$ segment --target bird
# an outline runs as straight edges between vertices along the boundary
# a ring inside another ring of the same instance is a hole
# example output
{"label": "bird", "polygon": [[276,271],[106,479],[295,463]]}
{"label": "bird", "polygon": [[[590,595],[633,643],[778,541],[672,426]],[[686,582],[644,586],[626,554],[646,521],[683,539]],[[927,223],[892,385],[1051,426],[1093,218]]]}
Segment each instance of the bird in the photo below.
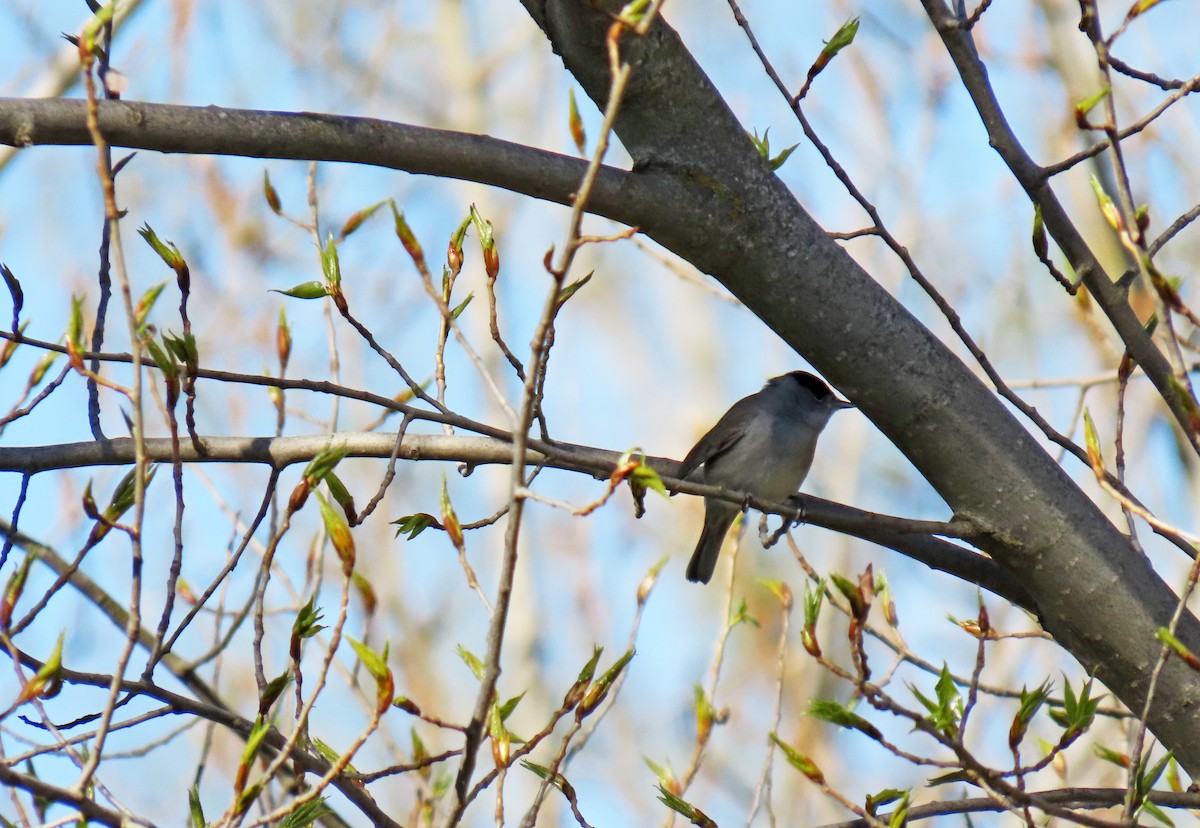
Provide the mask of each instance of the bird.
{"label": "bird", "polygon": [[[781,501],[797,492],[812,464],[818,437],[834,412],[856,406],[837,397],[822,379],[805,371],[795,371],[770,379],[761,390],[736,402],[686,455],[675,476],[744,493],[766,500]],[[703,529],[685,573],[689,582],[708,583],[714,572],[725,535],[739,513],[746,507],[706,496]]]}

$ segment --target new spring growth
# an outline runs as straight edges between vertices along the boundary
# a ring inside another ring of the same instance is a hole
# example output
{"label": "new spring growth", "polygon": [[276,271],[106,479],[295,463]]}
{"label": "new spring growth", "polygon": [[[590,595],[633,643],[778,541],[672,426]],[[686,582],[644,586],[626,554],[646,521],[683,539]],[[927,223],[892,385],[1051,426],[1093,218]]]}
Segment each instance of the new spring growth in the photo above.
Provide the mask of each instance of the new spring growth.
{"label": "new spring growth", "polygon": [[769,735],[771,740],[782,752],[789,764],[818,785],[825,785],[825,778],[822,771],[813,761],[790,745],[781,740],[777,734],[773,732]]}
{"label": "new spring growth", "polygon": [[17,321],[23,306],[24,296],[19,281],[11,270],[5,265],[0,262],[0,273],[10,293],[13,304],[13,327],[17,327]]}
{"label": "new spring growth", "polygon": [[469,214],[460,224],[449,240],[447,252],[447,262],[450,272],[451,278],[457,277],[461,270],[464,261],[463,246],[466,232],[471,223],[471,218]]}
{"label": "new spring growth", "polygon": [[1015,751],[1023,739],[1034,716],[1048,700],[1051,686],[1048,680],[1033,691],[1029,691],[1023,686],[1020,696],[1020,701],[1011,723],[1008,738],[1009,749]]}
{"label": "new spring growth", "polygon": [[572,140],[580,156],[586,156],[586,137],[573,86],[569,89],[568,124]]}
{"label": "new spring growth", "polygon": [[579,706],[576,710],[576,720],[581,720],[597,708],[605,699],[616,681],[634,656],[635,650],[631,648],[627,651],[587,689]]}
{"label": "new spring growth", "polygon": [[177,283],[181,292],[185,295],[190,291],[190,272],[187,264],[182,255],[174,243],[161,241],[149,225],[145,224],[138,232],[159,257],[176,273]]}
{"label": "new spring growth", "polygon": [[299,482],[290,495],[288,507],[289,514],[293,514],[301,509],[306,501],[309,494],[344,457],[347,449],[327,447],[317,454],[306,467]]}
{"label": "new spring growth", "polygon": [[366,208],[360,210],[351,215],[346,221],[340,231],[337,240],[339,243],[355,231],[382,206],[388,202],[380,201]]}
{"label": "new spring growth", "polygon": [[286,370],[290,357],[293,342],[289,325],[287,321],[285,310],[281,305],[276,330],[276,344],[281,376]]}
{"label": "new spring growth", "polygon": [[422,249],[401,211],[399,211],[394,202],[389,202],[390,207],[393,214],[395,233],[419,271],[424,272],[426,268],[425,257]]}
{"label": "new spring growth", "polygon": [[493,238],[493,228],[491,222],[483,218],[473,203],[470,209],[470,216],[478,234],[488,280],[494,282],[498,275],[500,264],[499,253]]}
{"label": "new spring growth", "polygon": [[803,648],[811,655],[817,658],[821,658],[822,652],[816,637],[816,632],[815,628],[823,601],[826,588],[826,580],[820,579],[815,586],[810,583],[805,583],[804,606],[804,623],[801,632]]}
{"label": "new spring growth", "polygon": [[347,521],[344,514],[333,508],[330,503],[320,492],[316,492],[320,514],[330,540],[338,557],[342,564],[343,575],[348,578],[352,573],[356,560],[356,547]]}
{"label": "new spring growth", "polygon": [[164,279],[153,285],[143,293],[134,309],[135,327],[140,333],[143,329],[149,314],[159,298],[167,283]]}
{"label": "new spring growth", "polygon": [[[93,526],[87,542],[90,547],[107,535],[111,528],[134,503],[136,490],[135,483],[136,467],[130,469],[117,484],[109,503],[101,513],[96,515],[98,522]],[[95,513],[95,502],[88,503],[91,499],[90,481],[84,495],[84,509],[91,514]],[[148,488],[157,470],[157,465],[150,465],[145,476],[143,489]]]}
{"label": "new spring growth", "polygon": [[667,788],[665,784],[659,782],[658,789],[660,794],[659,801],[688,820],[693,825],[703,828],[717,828],[717,824],[702,811],[684,800],[679,795]]}
{"label": "new spring growth", "polygon": [[71,308],[66,343],[71,367],[79,371],[84,370],[82,355],[84,349],[83,340],[83,313],[82,309],[84,298],[81,294],[73,294],[71,298]]}
{"label": "new spring growth", "polygon": [[15,701],[14,707],[27,702],[35,698],[51,698],[57,694],[61,688],[62,682],[62,654],[65,632],[60,632],[55,648],[50,655],[38,670],[34,677],[25,684]]}
{"label": "new spring growth", "polygon": [[347,640],[365,669],[375,680],[377,687],[376,714],[381,715],[391,706],[394,695],[394,680],[392,672],[387,664],[389,646],[386,642],[381,653],[377,653],[364,644],[348,636]]}
{"label": "new spring growth", "polygon": [[264,169],[263,182],[263,187],[264,195],[270,209],[277,215],[282,215],[282,210],[281,201],[278,193],[270,181],[268,172]]}
{"label": "new spring growth", "polygon": [[855,17],[844,23],[830,40],[826,42],[818,56],[808,71],[804,84],[793,100],[798,101],[805,97],[813,81],[829,64],[838,53],[853,42],[859,27],[859,18]]}
{"label": "new spring growth", "polygon": [[1079,102],[1074,108],[1074,118],[1077,127],[1082,130],[1087,130],[1103,128],[1093,126],[1089,121],[1087,116],[1095,107],[1109,96],[1112,90],[1111,86],[1105,86],[1099,91]]}
{"label": "new spring growth", "polygon": [[563,707],[569,709],[575,707],[582,699],[592,680],[600,657],[603,651],[603,647],[595,646],[591,657],[581,670],[576,680],[568,690],[564,697]]}
{"label": "new spring growth", "polygon": [[38,555],[30,554],[25,556],[20,565],[10,576],[0,600],[0,629],[6,632],[10,629],[13,611],[23,592],[32,564]]}
{"label": "new spring growth", "polygon": [[320,608],[315,606],[315,593],[299,611],[293,623],[290,639],[289,655],[293,662],[298,664],[301,656],[301,647],[303,640],[312,637],[326,627],[319,623],[323,617],[323,612]]}

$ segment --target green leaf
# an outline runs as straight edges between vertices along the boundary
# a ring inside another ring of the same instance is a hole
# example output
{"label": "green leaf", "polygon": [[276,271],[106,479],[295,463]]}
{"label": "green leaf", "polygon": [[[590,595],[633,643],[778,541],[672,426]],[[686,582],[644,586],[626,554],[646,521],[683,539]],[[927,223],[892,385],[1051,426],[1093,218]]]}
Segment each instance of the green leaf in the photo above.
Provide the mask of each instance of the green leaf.
{"label": "green leaf", "polygon": [[330,503],[320,492],[316,493],[320,514],[330,541],[342,565],[343,573],[346,577],[350,576],[356,562],[356,547],[351,530],[344,514],[333,508]]}
{"label": "green leaf", "polygon": [[951,737],[956,736],[962,712],[962,703],[961,696],[945,663],[935,687],[936,701],[926,697],[913,685],[909,685],[911,691],[929,714],[926,718],[927,723],[938,732]]}
{"label": "green leaf", "polygon": [[808,713],[814,717],[840,727],[859,731],[873,739],[882,739],[882,734],[875,725],[835,700],[821,699],[815,699],[810,702]]}
{"label": "green leaf", "polygon": [[260,695],[259,708],[259,715],[265,716],[291,682],[293,677],[292,671],[288,669],[281,674],[268,682]]}
{"label": "green leaf", "polygon": [[322,271],[326,283],[331,289],[340,287],[341,279],[340,260],[338,250],[338,245],[331,233],[320,248]]}
{"label": "green leaf", "polygon": [[[313,736],[312,739],[313,746],[322,757],[331,764],[337,763],[340,759],[340,754],[329,745],[318,737]],[[347,763],[346,770],[353,774],[359,773],[352,763]]]}
{"label": "green leaf", "polygon": [[661,783],[657,786],[660,794],[659,801],[672,810],[682,815],[693,824],[702,828],[717,828],[715,823],[702,811],[675,794]]}
{"label": "green leaf", "polygon": [[153,339],[148,339],[145,344],[148,352],[152,360],[166,378],[173,380],[178,378],[179,372],[179,363],[171,356]]}
{"label": "green leaf", "polygon": [[878,808],[888,805],[907,796],[909,792],[903,789],[885,789],[877,793],[866,796],[866,810],[873,815],[877,813]]}
{"label": "green leaf", "polygon": [[580,289],[590,281],[594,274],[593,270],[583,277],[568,285],[560,290],[557,297],[557,303],[560,307]]}
{"label": "green leaf", "polygon": [[256,719],[248,738],[242,756],[241,765],[247,767],[252,763],[263,740],[270,729],[270,721],[260,714]]}
{"label": "green leaf", "polygon": [[1035,204],[1035,212],[1032,233],[1032,245],[1036,255],[1041,259],[1047,258],[1048,254],[1048,244],[1044,221],[1040,204]]}
{"label": "green leaf", "polygon": [[669,784],[675,777],[673,772],[668,766],[660,765],[647,757],[643,756],[643,760],[662,784]]}
{"label": "green leaf", "polygon": [[409,540],[413,539],[430,526],[441,528],[441,523],[433,516],[427,513],[419,513],[405,516],[389,523],[398,526],[396,538],[403,534],[407,535]]}
{"label": "green leaf", "polygon": [[761,139],[759,138],[756,130],[746,133],[758,152],[763,159],[768,159],[770,154],[769,135],[769,127],[765,130]]}
{"label": "green leaf", "polygon": [[333,811],[326,803],[326,797],[320,797],[307,801],[297,807],[282,820],[280,824],[281,828],[306,828],[326,816],[333,815]]}
{"label": "green leaf", "polygon": [[265,780],[261,780],[244,789],[238,797],[235,806],[235,812],[239,814],[243,813],[249,809],[251,805],[255,802],[265,788]]}
{"label": "green leaf", "polygon": [[1035,714],[1048,700],[1051,688],[1051,683],[1047,680],[1032,692],[1023,687],[1020,696],[1020,702],[1018,708],[1010,725],[1009,738],[1009,748],[1014,749],[1022,741]]}
{"label": "green leaf", "polygon": [[526,760],[521,761],[522,766],[529,770],[543,780],[549,780],[555,784],[554,776],[549,769],[545,767]]}
{"label": "green leaf", "polygon": [[897,806],[893,810],[888,822],[889,828],[903,828],[906,824],[909,802],[909,794],[906,790]]}
{"label": "green leaf", "polygon": [[1188,648],[1181,642],[1165,627],[1160,627],[1156,632],[1156,638],[1167,647],[1186,664],[1194,670],[1200,669],[1200,659]]}
{"label": "green leaf", "polygon": [[787,148],[774,157],[769,160],[770,168],[775,171],[781,168],[799,145],[799,142]]}
{"label": "green leaf", "polygon": [[387,663],[388,646],[386,642],[382,653],[377,653],[363,643],[349,636],[345,636],[357,656],[367,670],[376,681],[386,680],[390,672]]}
{"label": "green leaf", "polygon": [[481,246],[485,251],[494,245],[493,232],[493,228],[491,222],[483,218],[477,209],[476,204],[470,205],[470,218],[478,234]]}
{"label": "green leaf", "polygon": [[1112,93],[1112,87],[1107,85],[1100,90],[1076,104],[1075,111],[1078,117],[1088,113],[1107,97]]}
{"label": "green leaf", "polygon": [[305,299],[315,299],[324,297],[330,294],[326,285],[318,281],[308,281],[296,285],[290,289],[284,290],[271,289],[270,292],[274,292],[294,298]]}
{"label": "green leaf", "polygon": [[323,618],[323,612],[319,607],[315,607],[315,593],[309,599],[298,613],[292,628],[293,635],[301,639],[306,639],[315,635],[326,627],[318,623]]}
{"label": "green leaf", "polygon": [[653,468],[643,463],[637,466],[631,473],[632,479],[644,487],[654,491],[665,497],[669,497],[669,494],[659,474]]}
{"label": "green leaf", "polygon": [[203,811],[198,792],[198,786],[194,784],[188,789],[189,809],[189,815],[192,828],[206,828],[207,824],[204,817]]}
{"label": "green leaf", "polygon": [[1110,749],[1102,745],[1097,744],[1093,746],[1093,751],[1097,757],[1112,764],[1124,769],[1129,767],[1129,757],[1122,753]]}
{"label": "green leaf", "polygon": [[353,497],[348,491],[340,479],[333,471],[329,469],[324,476],[324,482],[328,489],[330,494],[342,509],[348,521],[356,521],[356,516]]}
{"label": "green leaf", "polygon": [[169,267],[176,270],[185,265],[182,255],[174,243],[170,242],[163,243],[149,225],[145,225],[137,231],[147,243],[163,261]]}
{"label": "green leaf", "polygon": [[83,351],[83,304],[85,297],[81,294],[72,294],[67,338],[76,353]]}
{"label": "green leaf", "polygon": [[475,292],[471,291],[464,300],[457,305],[449,312],[452,319],[457,319],[466,308],[472,300]]}
{"label": "green leaf", "polygon": [[1163,824],[1173,828],[1175,824],[1168,815],[1152,802],[1146,799],[1137,811],[1138,815],[1143,812],[1150,815]]}
{"label": "green leaf", "polygon": [[780,748],[789,764],[799,771],[812,781],[820,785],[825,783],[824,775],[817,765],[809,758],[781,740],[777,734],[773,732],[770,735],[772,742]]}
{"label": "green leaf", "polygon": [[501,721],[505,721],[510,716],[524,696],[526,691],[522,691],[520,694],[509,699],[503,704],[498,707],[498,711]]}
{"label": "green leaf", "polygon": [[602,703],[614,683],[629,663],[635,654],[635,648],[630,648],[598,679],[593,683],[584,696],[577,715],[586,715]]}
{"label": "green leaf", "polygon": [[420,272],[425,268],[425,257],[421,246],[402,212],[396,207],[395,203],[390,201],[394,222],[394,232]]}
{"label": "green leaf", "polygon": [[823,602],[826,589],[826,580],[822,578],[814,585],[810,582],[806,582],[804,598],[804,616],[805,626],[814,627],[818,619],[820,610]]}
{"label": "green leaf", "polygon": [[456,647],[459,656],[468,667],[478,680],[483,680],[485,673],[485,667],[482,661],[461,644]]}
{"label": "green leaf", "polygon": [[822,50],[821,55],[828,61],[844,48],[852,44],[858,31],[860,22],[859,17],[854,17],[841,25],[833,37],[827,42]]}
{"label": "green leaf", "polygon": [[180,337],[167,332],[162,334],[163,341],[168,350],[182,362],[190,366],[195,366],[198,361],[198,346],[194,336],[190,331]]}
{"label": "green leaf", "polygon": [[603,647],[594,645],[592,657],[585,664],[578,675],[577,679],[577,683],[589,683],[592,679],[600,657],[603,652]]}
{"label": "green leaf", "polygon": [[1090,678],[1082,687],[1077,697],[1064,674],[1064,699],[1063,716],[1065,723],[1059,722],[1068,730],[1068,734],[1064,734],[1064,738],[1072,738],[1085,731],[1090,727],[1094,720],[1099,703],[1102,697],[1092,698],[1091,693],[1093,682]]}
{"label": "green leaf", "polygon": [[[135,477],[136,467],[132,467],[122,478],[115,489],[108,505],[104,511],[105,518],[110,521],[116,521],[134,505],[136,493]],[[157,470],[157,465],[151,465],[148,469],[145,479],[144,488],[148,488]]]}
{"label": "green leaf", "polygon": [[761,627],[760,622],[749,614],[747,601],[743,597],[730,620],[730,629],[744,623],[756,627]]}
{"label": "green leaf", "polygon": [[335,468],[347,454],[348,449],[344,445],[336,448],[328,445],[323,449],[307,464],[302,476],[309,481],[310,486],[315,486],[323,480],[327,474]]}
{"label": "green leaf", "polygon": [[163,280],[152,286],[145,291],[135,306],[135,327],[140,331],[144,325],[147,318],[167,284],[167,280]]}

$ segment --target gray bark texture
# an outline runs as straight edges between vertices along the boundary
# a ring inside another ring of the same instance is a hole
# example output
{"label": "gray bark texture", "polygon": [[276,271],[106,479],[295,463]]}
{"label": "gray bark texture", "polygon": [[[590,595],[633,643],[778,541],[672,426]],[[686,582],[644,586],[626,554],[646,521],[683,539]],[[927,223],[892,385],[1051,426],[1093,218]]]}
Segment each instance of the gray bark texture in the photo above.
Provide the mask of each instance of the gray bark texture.
{"label": "gray bark texture", "polygon": [[[621,55],[634,66],[630,88],[621,105],[615,131],[633,158],[636,175],[669,182],[673,200],[620,217],[716,278],[863,411],[914,464],[959,517],[970,519],[982,531],[978,546],[1015,574],[1038,606],[1042,626],[1134,711],[1141,711],[1160,648],[1154,633],[1169,622],[1178,599],[1142,556],[962,362],[824,233],[762,160],[731,111],[669,25],[660,21],[644,39],[624,38]],[[604,40],[609,18],[590,4],[569,0],[522,0],[571,73],[601,108],[610,87]],[[1200,683],[1178,659],[1170,659],[1161,675],[1148,722],[1154,734],[1192,774],[1200,773]],[[1179,625],[1178,636],[1191,649],[1200,645],[1200,627],[1189,613]]]}
{"label": "gray bark texture", "polygon": [[[852,260],[811,218],[758,154],[733,114],[669,25],[659,21],[645,38],[624,37],[621,55],[635,67],[615,128],[634,161],[633,172],[603,169],[588,205],[588,210],[633,226],[716,278],[866,414],[934,486],[958,518],[978,528],[974,543],[1012,573],[1036,606],[1044,628],[1134,711],[1141,711],[1160,649],[1154,633],[1169,623],[1178,599],[1157,573],[967,366]],[[99,126],[112,145],[161,151],[346,161],[477,181],[568,204],[586,166],[579,160],[491,139],[356,118],[290,113],[242,112],[121,102],[100,103]],[[602,108],[610,82],[604,40],[614,4],[579,0],[521,0],[569,71]],[[1194,777],[1200,772],[1200,684],[1178,659],[1169,659],[1159,679],[1148,721],[1153,732]],[[81,101],[0,100],[0,144],[90,144]],[[1162,353],[1145,354],[1136,324],[1123,337],[1152,377],[1162,377]],[[1187,613],[1176,633],[1185,645],[1200,652],[1200,624]],[[1117,328],[1131,325],[1127,305],[1106,307]]]}

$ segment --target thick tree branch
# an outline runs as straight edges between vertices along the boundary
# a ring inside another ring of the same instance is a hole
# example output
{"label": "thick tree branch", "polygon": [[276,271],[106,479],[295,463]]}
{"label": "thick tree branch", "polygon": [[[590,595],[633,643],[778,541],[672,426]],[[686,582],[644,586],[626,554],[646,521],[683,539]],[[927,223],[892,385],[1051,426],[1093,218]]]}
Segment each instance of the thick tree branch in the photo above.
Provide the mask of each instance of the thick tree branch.
{"label": "thick tree branch", "polygon": [[[979,545],[1019,579],[1040,609],[1045,627],[1127,704],[1140,709],[1159,649],[1154,632],[1169,623],[1176,598],[1151,567],[960,360],[873,280],[808,216],[751,145],[741,126],[670,27],[661,23],[641,40],[623,42],[622,51],[634,64],[633,78],[615,129],[635,161],[633,173],[604,169],[588,204],[592,211],[632,225],[718,279],[855,403],[913,463],[958,514],[983,531]],[[583,170],[583,162],[480,138],[392,127],[377,121],[113,103],[100,105],[101,128],[112,144],[176,152],[342,160],[475,180],[567,204]],[[603,103],[610,84],[603,39],[610,19],[596,5],[569,0],[525,0],[526,6],[590,98]],[[1195,773],[1200,766],[1200,687],[1187,669],[1173,659],[1162,676],[1150,723],[1156,734]],[[0,141],[19,143],[85,143],[81,103],[0,100]],[[1177,632],[1184,645],[1200,650],[1200,625],[1189,615]],[[1153,367],[1153,354],[1134,354]]]}
{"label": "thick tree branch", "polygon": [[[1017,578],[988,558],[937,536],[942,535],[970,540],[974,530],[960,522],[917,521],[868,512],[807,495],[799,495],[790,503],[773,503],[750,497],[748,501],[754,508],[790,519],[801,509],[804,522],[863,539],[894,550],[924,564],[981,587],[1034,613],[1039,610]],[[332,444],[353,457],[390,458],[395,448],[394,434],[346,433],[298,437],[202,437],[202,453],[189,443],[179,445],[179,459],[185,463],[259,463],[278,469],[294,464],[305,463]],[[129,437],[105,441],[26,447],[0,447],[0,472],[38,473],[57,469],[130,464],[133,460],[133,442]],[[427,460],[465,463],[468,467],[512,463],[511,442],[495,437],[451,435],[417,435],[405,433],[397,457],[413,461]],[[621,453],[582,445],[531,441],[527,463],[588,474],[601,479],[610,475],[620,460]],[[650,457],[646,461],[666,479],[669,490],[692,495],[718,497],[740,504],[747,502],[745,494],[672,478],[679,464],[670,458]],[[144,451],[151,462],[172,462],[173,444],[169,438],[147,438]],[[12,535],[9,526],[0,521],[0,535]],[[17,543],[29,543],[22,535]],[[148,645],[154,640],[146,631]]]}
{"label": "thick tree branch", "polygon": [[[390,168],[412,173],[479,182],[562,204],[570,204],[588,164],[585,160],[485,136],[370,119],[317,113],[274,112],[119,101],[98,101],[99,127],[112,146],[172,153],[344,162]],[[20,148],[42,145],[91,145],[84,119],[84,100],[0,98],[0,143]],[[606,166],[600,171],[589,199],[589,210],[603,214],[618,213],[622,202],[630,198],[644,202],[650,195],[635,175]]]}
{"label": "thick tree branch", "polygon": [[[641,40],[623,43],[623,52],[635,65],[633,80],[616,127],[638,174],[653,180],[675,179],[691,196],[674,202],[667,222],[653,214],[629,220],[662,244],[714,276],[854,402],[917,467],[957,514],[985,531],[978,545],[1016,576],[1032,596],[1047,630],[1128,705],[1140,710],[1160,648],[1154,633],[1169,623],[1177,599],[1155,571],[967,367],[839,248],[802,208],[746,138],[744,130],[674,32],[665,22]],[[608,82],[602,38],[615,3],[581,4],[568,0],[523,0],[570,71],[594,101],[603,101]],[[1192,772],[1200,771],[1200,687],[1190,671],[1173,659],[1162,675],[1150,723],[1156,734]],[[1200,647],[1200,625],[1189,615],[1180,626],[1180,638],[1190,647]],[[1123,325],[1122,331],[1145,365],[1162,366]]]}

